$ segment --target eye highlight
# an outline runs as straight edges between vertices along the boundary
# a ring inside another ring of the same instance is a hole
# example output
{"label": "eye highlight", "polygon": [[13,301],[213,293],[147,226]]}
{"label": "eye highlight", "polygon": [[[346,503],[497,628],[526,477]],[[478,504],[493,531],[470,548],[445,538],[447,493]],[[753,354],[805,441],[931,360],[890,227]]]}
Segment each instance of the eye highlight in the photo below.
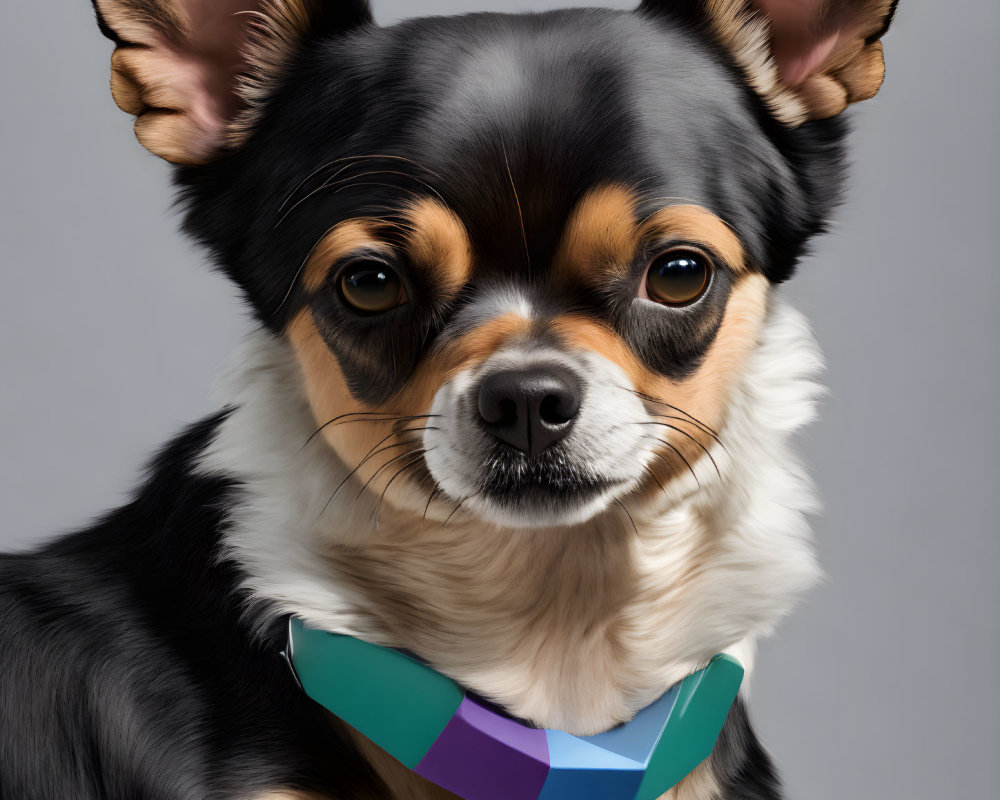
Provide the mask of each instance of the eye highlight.
{"label": "eye highlight", "polygon": [[705,253],[689,246],[670,248],[658,254],[650,263],[640,292],[640,296],[668,306],[683,306],[694,302],[703,294],[709,284],[714,268],[711,258]]}
{"label": "eye highlight", "polygon": [[339,282],[340,292],[345,302],[358,312],[369,315],[383,313],[403,304],[407,300],[402,280],[395,270],[383,261],[372,257],[352,259],[343,269]]}

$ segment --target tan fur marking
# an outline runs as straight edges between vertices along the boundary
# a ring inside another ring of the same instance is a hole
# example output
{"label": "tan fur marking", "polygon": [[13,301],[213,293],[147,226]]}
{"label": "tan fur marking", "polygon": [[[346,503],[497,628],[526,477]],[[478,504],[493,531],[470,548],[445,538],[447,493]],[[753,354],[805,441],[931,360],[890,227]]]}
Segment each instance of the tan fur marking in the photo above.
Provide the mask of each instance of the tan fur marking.
{"label": "tan fur marking", "polygon": [[664,237],[677,238],[706,246],[719,255],[731,270],[739,274],[746,272],[747,268],[743,247],[736,233],[721,219],[704,208],[696,205],[674,205],[663,209],[649,218],[644,225],[642,233],[643,238]]}
{"label": "tan fur marking", "polygon": [[338,800],[330,795],[303,791],[299,790],[270,790],[261,795],[256,796],[251,800]]}
{"label": "tan fur marking", "polygon": [[625,372],[633,386],[640,388],[647,380],[648,371],[628,346],[613,329],[588,316],[572,314],[567,314],[554,319],[549,326],[554,333],[570,346],[595,352],[618,366]]}
{"label": "tan fur marking", "polygon": [[676,239],[701,245],[719,255],[736,274],[747,272],[747,266],[743,248],[737,235],[725,222],[700,205],[688,204],[667,206],[640,222],[636,217],[637,199],[633,192],[622,186],[612,185],[592,190],[577,205],[567,223],[555,261],[554,280],[575,282],[582,279],[590,285],[602,286],[609,277],[622,277],[628,274],[642,242],[660,239]]}
{"label": "tan fur marking", "polygon": [[153,33],[182,36],[188,31],[186,21],[169,2],[162,0],[97,0],[98,9],[106,24],[122,39],[135,44],[149,44]]}
{"label": "tan fur marking", "polygon": [[876,42],[863,49],[861,53],[856,59],[844,66],[840,73],[841,78],[845,87],[849,92],[848,100],[852,103],[872,98],[881,87],[885,71],[883,47],[882,42]]}
{"label": "tan fur marking", "polygon": [[449,294],[456,292],[467,282],[471,270],[472,254],[471,244],[464,226],[455,213],[433,198],[424,198],[410,206],[405,213],[409,230],[405,246],[412,262],[429,271],[442,280],[444,291]]}
{"label": "tan fur marking", "polygon": [[613,185],[592,190],[578,203],[565,227],[553,274],[554,279],[569,279],[580,274],[590,275],[627,272],[638,246],[636,211],[637,201],[635,195],[625,187]]}
{"label": "tan fur marking", "polygon": [[[302,369],[307,395],[318,425],[344,414],[389,409],[374,409],[366,407],[351,396],[337,360],[317,330],[310,311],[306,308],[296,316],[287,329],[287,335],[295,350]],[[324,437],[347,464],[357,463],[374,442],[391,432],[391,421],[366,424],[349,424],[327,427],[323,432]],[[395,413],[417,413],[412,411]]]}
{"label": "tan fur marking", "polygon": [[302,273],[302,285],[308,292],[314,292],[322,285],[332,267],[341,259],[350,253],[363,248],[374,249],[385,249],[385,246],[378,236],[376,228],[377,222],[365,219],[350,219],[338,225],[326,234],[314,248]]}
{"label": "tan fur marking", "polygon": [[138,115],[144,110],[141,87],[129,69],[128,61],[129,51],[125,49],[116,49],[112,55],[111,65],[112,69],[111,80],[111,88],[113,99],[121,110],[133,115]]}
{"label": "tan fur marking", "polygon": [[818,74],[810,77],[799,87],[799,94],[816,118],[824,118],[833,116],[841,112],[848,104],[848,98],[846,89],[843,84],[830,75],[824,74]]}

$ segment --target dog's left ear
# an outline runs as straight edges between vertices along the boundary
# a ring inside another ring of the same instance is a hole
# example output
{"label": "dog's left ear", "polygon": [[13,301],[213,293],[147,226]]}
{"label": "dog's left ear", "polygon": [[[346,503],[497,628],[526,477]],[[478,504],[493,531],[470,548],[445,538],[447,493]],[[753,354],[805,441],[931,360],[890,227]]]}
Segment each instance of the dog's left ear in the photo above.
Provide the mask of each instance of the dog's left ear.
{"label": "dog's left ear", "polygon": [[646,13],[695,15],[742,68],[751,86],[781,121],[794,125],[839,114],[851,103],[870,98],[879,90],[885,73],[881,40],[892,19],[898,0],[644,0],[639,10]]}
{"label": "dog's left ear", "polygon": [[135,133],[141,144],[155,154],[173,163],[196,164],[206,163],[245,134],[252,105],[260,100],[300,46],[310,37],[373,23],[367,0],[92,0],[101,31],[117,45],[112,57],[111,91],[118,107],[136,116]]}

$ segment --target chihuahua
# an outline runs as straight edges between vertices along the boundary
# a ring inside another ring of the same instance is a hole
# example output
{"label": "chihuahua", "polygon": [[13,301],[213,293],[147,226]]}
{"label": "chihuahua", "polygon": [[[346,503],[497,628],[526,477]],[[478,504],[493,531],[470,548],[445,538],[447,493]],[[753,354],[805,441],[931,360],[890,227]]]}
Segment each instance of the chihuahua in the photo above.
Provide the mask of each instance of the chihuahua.
{"label": "chihuahua", "polygon": [[[754,647],[817,576],[807,523],[814,493],[787,440],[812,414],[820,356],[804,319],[773,293],[829,219],[843,187],[846,106],[875,95],[883,79],[882,39],[895,10],[895,0],[646,0],[634,11],[597,9],[424,18],[378,27],[366,0],[93,0],[98,26],[113,43],[110,90],[146,149],[174,164],[185,230],[241,290],[258,324],[231,364],[219,413],[188,428],[159,453],[130,502],[89,527],[31,552],[0,557],[0,797],[22,800],[279,800],[408,800],[451,797],[393,760],[303,694],[281,658],[288,619],[408,652],[518,719],[584,736],[614,728],[722,651],[752,666]],[[778,778],[738,699],[710,757],[663,797],[692,800],[780,797]]]}

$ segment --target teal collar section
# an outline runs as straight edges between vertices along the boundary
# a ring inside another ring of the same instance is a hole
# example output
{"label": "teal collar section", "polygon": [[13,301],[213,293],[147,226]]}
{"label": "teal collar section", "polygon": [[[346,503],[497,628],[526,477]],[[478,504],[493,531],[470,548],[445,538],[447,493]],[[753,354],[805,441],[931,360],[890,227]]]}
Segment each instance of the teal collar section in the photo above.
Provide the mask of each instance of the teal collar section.
{"label": "teal collar section", "polygon": [[285,655],[305,693],[410,769],[466,800],[654,800],[679,782],[711,753],[743,679],[744,668],[729,655],[717,655],[707,666],[682,680],[631,720],[597,736],[579,737],[554,729],[538,729],[510,717],[463,689],[460,685],[407,654],[350,637],[309,628],[299,619],[291,618]]}

